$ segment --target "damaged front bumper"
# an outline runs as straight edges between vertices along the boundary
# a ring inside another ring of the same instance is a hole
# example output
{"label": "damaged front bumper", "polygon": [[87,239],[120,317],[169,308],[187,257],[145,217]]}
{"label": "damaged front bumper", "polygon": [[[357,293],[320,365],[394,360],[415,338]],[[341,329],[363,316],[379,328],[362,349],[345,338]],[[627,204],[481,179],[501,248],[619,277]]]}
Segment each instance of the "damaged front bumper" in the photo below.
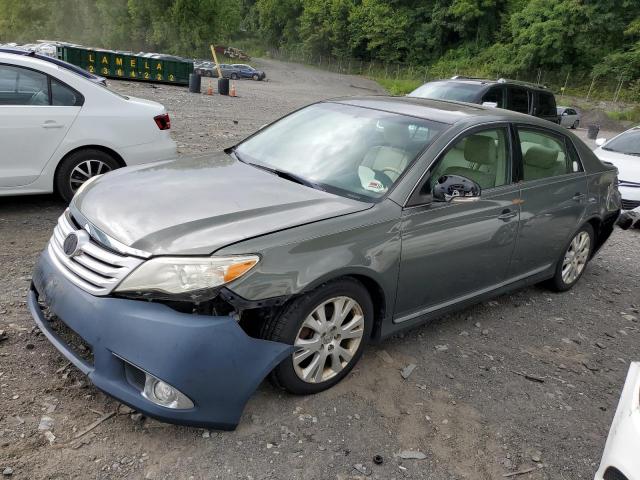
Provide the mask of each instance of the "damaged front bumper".
{"label": "damaged front bumper", "polygon": [[[33,281],[28,300],[29,308],[37,325],[52,343],[69,361],[86,374],[96,387],[146,415],[172,423],[229,430],[236,427],[248,399],[268,373],[293,350],[290,345],[249,337],[233,318],[180,313],[162,304],[109,297],[97,297],[89,294],[72,284],[58,271],[45,250],[41,255],[33,275]],[[194,403],[192,407],[179,409],[161,406],[150,400],[144,390],[145,376],[161,380],[178,390]],[[93,359],[86,359],[56,332],[44,312],[45,307],[67,327],[89,345]]]}

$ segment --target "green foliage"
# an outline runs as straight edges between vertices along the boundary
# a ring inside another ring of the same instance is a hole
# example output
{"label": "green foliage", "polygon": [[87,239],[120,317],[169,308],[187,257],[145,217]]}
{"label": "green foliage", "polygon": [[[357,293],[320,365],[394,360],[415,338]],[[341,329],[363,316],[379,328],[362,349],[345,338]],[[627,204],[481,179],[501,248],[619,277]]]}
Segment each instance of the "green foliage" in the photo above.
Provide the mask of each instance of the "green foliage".
{"label": "green foliage", "polygon": [[418,87],[424,83],[420,80],[410,79],[392,79],[386,78],[382,76],[374,76],[373,79],[375,80],[392,95],[405,95],[416,89]]}
{"label": "green foliage", "polygon": [[634,124],[640,123],[640,107],[635,107],[620,111],[613,111],[607,112],[607,115],[614,120],[621,121],[625,121],[630,122]]}
{"label": "green foliage", "polygon": [[75,42],[93,46],[117,49],[161,51],[189,56],[201,55],[208,56],[209,44],[222,43],[238,30],[242,17],[242,0],[0,0],[0,42],[32,42],[41,38]]}

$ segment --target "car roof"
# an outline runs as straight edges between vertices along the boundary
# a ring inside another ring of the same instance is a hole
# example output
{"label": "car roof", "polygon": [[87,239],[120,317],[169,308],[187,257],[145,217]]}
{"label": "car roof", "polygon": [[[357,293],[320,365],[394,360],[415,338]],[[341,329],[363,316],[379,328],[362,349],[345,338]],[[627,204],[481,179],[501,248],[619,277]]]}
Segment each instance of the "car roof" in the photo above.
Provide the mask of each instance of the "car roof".
{"label": "car roof", "polygon": [[474,118],[481,120],[489,119],[493,121],[524,122],[539,125],[553,129],[555,125],[551,122],[528,115],[498,108],[486,107],[481,105],[463,102],[429,99],[416,97],[380,96],[362,96],[360,97],[348,97],[333,99],[328,101],[356,106],[421,118],[447,124],[453,124],[463,120],[468,120]]}
{"label": "car roof", "polygon": [[544,92],[552,93],[548,88],[543,85],[521,81],[501,78],[496,80],[471,77],[453,77],[455,78],[434,80],[426,83],[444,82],[445,83],[454,83],[474,85],[485,85],[489,86],[496,85],[501,85],[516,86]]}

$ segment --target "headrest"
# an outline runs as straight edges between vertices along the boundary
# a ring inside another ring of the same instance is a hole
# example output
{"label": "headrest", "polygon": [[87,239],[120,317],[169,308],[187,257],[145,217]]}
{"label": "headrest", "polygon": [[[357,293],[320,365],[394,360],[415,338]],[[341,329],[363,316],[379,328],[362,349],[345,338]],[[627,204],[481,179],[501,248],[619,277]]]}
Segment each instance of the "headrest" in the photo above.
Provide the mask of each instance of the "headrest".
{"label": "headrest", "polygon": [[393,122],[389,122],[384,125],[384,136],[386,143],[394,147],[402,148],[406,148],[409,141],[409,131],[407,126],[399,123]]}
{"label": "headrest", "polygon": [[464,150],[464,154],[465,160],[471,163],[490,165],[495,165],[497,158],[497,150],[495,140],[490,137],[482,135],[472,135],[466,139]]}
{"label": "headrest", "polygon": [[552,168],[557,161],[559,151],[539,145],[531,145],[525,153],[523,160],[525,165],[546,169]]}

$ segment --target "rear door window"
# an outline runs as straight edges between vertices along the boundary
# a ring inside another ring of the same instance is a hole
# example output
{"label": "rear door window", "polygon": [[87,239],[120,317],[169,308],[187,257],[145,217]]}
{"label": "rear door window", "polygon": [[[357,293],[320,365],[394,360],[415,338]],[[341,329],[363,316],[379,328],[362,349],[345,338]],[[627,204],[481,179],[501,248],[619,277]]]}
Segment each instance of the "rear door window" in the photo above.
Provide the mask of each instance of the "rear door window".
{"label": "rear door window", "polygon": [[0,105],[25,105],[36,106],[49,105],[49,93],[47,75],[35,71],[10,65],[0,65]]}
{"label": "rear door window", "polygon": [[[553,94],[545,92],[538,92],[537,96],[538,100],[538,106],[536,114],[542,116],[553,116],[557,115],[556,104]],[[571,115],[571,109],[567,109],[567,114]]]}
{"label": "rear door window", "polygon": [[564,139],[557,136],[553,133],[535,129],[530,129],[519,127],[518,132],[523,163],[524,177],[524,181],[530,181],[554,177],[580,171],[580,166],[577,160],[575,152],[568,153]]}
{"label": "rear door window", "polygon": [[527,114],[529,113],[529,94],[527,89],[519,87],[508,87],[508,103],[507,108],[514,111]]}
{"label": "rear door window", "polygon": [[51,83],[52,105],[57,106],[74,106],[78,105],[81,101],[78,94],[71,89],[65,85],[52,78]]}
{"label": "rear door window", "polygon": [[482,103],[486,102],[495,103],[498,108],[505,108],[504,93],[504,89],[501,87],[493,87],[486,92],[482,99]]}

